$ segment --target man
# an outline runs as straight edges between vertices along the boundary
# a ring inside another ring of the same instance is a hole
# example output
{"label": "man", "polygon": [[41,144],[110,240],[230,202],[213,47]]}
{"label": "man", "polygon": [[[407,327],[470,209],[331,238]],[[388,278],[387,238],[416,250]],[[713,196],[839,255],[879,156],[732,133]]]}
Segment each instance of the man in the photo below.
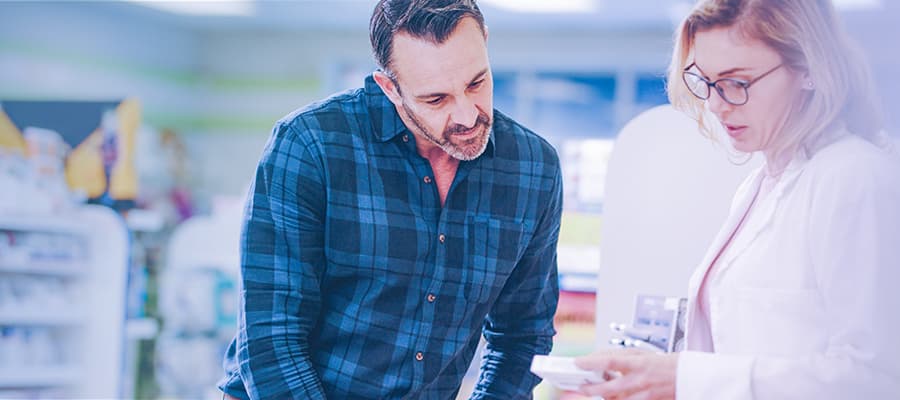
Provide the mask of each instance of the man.
{"label": "man", "polygon": [[552,321],[558,298],[556,248],[561,212],[561,178],[557,155],[547,142],[492,108],[492,77],[486,49],[487,30],[474,0],[380,0],[371,19],[371,39],[378,68],[363,87],[311,105],[278,121],[261,160],[247,208],[242,241],[243,295],[239,331],[225,358],[226,377],[219,385],[226,395],[241,399],[326,398],[343,399],[454,399],[483,332],[487,346],[473,398],[526,399],[539,379],[528,371],[533,354],[548,354],[554,332]]}

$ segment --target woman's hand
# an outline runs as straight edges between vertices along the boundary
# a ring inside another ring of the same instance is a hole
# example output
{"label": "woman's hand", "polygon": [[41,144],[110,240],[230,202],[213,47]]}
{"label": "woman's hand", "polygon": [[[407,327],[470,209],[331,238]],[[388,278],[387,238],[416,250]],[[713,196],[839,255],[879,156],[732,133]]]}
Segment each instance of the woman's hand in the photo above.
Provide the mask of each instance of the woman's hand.
{"label": "woman's hand", "polygon": [[600,383],[583,385],[580,389],[581,393],[589,395],[600,395],[606,400],[674,400],[675,394],[676,375],[678,362],[678,353],[663,354],[631,349],[616,349],[599,351],[587,356],[577,358],[575,362],[580,368],[597,372],[603,375],[608,375],[603,372],[612,372],[611,380]]}

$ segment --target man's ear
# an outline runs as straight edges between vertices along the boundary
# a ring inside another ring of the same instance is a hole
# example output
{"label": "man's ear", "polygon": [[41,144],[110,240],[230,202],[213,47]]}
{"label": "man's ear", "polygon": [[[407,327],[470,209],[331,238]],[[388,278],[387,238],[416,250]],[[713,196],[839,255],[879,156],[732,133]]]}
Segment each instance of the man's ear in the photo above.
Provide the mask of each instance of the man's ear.
{"label": "man's ear", "polygon": [[382,71],[374,71],[373,76],[376,83],[382,90],[392,103],[399,107],[402,105],[402,99],[399,92],[399,89],[395,83],[387,74]]}

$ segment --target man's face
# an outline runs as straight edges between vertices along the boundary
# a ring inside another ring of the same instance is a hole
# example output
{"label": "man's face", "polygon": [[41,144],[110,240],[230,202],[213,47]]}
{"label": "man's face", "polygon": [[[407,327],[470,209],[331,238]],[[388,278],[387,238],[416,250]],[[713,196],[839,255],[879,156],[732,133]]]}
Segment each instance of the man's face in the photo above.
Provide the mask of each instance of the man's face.
{"label": "man's face", "polygon": [[491,129],[493,113],[492,99],[493,83],[487,54],[486,39],[476,21],[470,18],[464,18],[444,43],[437,45],[426,40],[417,39],[405,33],[399,33],[394,37],[391,68],[397,79],[386,85],[383,78],[379,84],[397,108],[399,114],[406,125],[418,138],[420,152],[438,148],[458,160],[473,160],[483,153],[487,145]]}

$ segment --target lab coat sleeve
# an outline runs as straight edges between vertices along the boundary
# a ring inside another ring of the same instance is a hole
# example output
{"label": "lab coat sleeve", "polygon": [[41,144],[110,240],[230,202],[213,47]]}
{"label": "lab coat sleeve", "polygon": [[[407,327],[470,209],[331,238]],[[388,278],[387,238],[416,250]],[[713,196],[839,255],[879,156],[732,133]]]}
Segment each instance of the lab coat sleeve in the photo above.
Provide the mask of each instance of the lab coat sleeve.
{"label": "lab coat sleeve", "polygon": [[828,167],[827,173],[817,174],[809,200],[810,208],[807,237],[810,251],[809,259],[828,319],[827,325],[828,343],[824,352],[800,358],[784,358],[759,355],[730,355],[684,352],[679,359],[676,388],[678,400],[726,399],[877,399],[900,398],[900,331],[900,321],[896,317],[900,300],[900,231],[900,165],[885,158],[874,161],[847,159]]}

